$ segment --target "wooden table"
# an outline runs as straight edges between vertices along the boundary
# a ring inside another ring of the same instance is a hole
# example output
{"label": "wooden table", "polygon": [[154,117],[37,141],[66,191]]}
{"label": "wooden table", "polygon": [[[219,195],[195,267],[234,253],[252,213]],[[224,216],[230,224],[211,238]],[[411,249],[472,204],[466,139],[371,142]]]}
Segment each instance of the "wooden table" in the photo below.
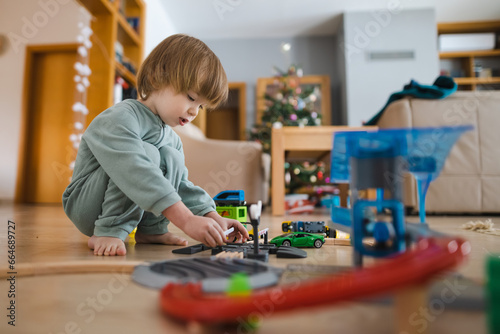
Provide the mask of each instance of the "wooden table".
{"label": "wooden table", "polygon": [[373,130],[377,128],[376,126],[365,127],[334,126],[311,126],[307,127],[285,127],[272,129],[271,151],[272,175],[271,197],[272,203],[272,215],[284,215],[285,211],[284,201],[285,195],[285,172],[284,168],[285,160],[285,151],[331,151],[333,143],[333,133],[340,131],[348,131]]}

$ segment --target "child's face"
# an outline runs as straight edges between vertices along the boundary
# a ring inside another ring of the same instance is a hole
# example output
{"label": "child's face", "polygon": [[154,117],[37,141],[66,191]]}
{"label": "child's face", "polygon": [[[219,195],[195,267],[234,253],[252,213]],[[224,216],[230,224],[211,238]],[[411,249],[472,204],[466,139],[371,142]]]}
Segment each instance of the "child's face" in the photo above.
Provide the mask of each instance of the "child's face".
{"label": "child's face", "polygon": [[146,101],[141,101],[163,120],[164,123],[172,127],[180,125],[182,126],[194,120],[200,109],[209,102],[193,91],[189,91],[186,93],[176,93],[172,87],[168,86],[152,93]]}

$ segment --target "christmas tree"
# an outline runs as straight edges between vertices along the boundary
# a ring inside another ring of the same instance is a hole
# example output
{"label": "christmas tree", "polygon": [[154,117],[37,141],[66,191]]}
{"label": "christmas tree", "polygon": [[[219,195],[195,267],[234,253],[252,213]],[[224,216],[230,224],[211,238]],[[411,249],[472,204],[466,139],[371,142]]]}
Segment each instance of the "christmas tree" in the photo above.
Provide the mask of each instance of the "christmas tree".
{"label": "christmas tree", "polygon": [[300,162],[285,162],[285,185],[288,193],[309,193],[313,192],[313,189],[319,189],[319,187],[329,184],[330,180],[328,176],[329,172],[326,164],[322,161],[313,162],[307,161],[302,161]]}
{"label": "christmas tree", "polygon": [[[274,67],[277,73],[273,87],[267,91],[264,97],[266,101],[266,108],[261,118],[261,123],[253,126],[250,132],[250,139],[261,143],[263,147],[263,151],[269,153],[271,149],[271,130],[273,127],[292,126],[316,126],[321,125],[321,117],[314,102],[318,99],[319,95],[317,88],[300,85],[300,79],[302,76],[302,70],[293,64],[286,72]],[[322,162],[315,162],[303,161],[305,162],[286,163],[284,167],[286,171],[286,189],[288,193],[292,193],[303,188],[308,188],[327,184],[329,180],[325,175],[325,164]]]}
{"label": "christmas tree", "polygon": [[314,102],[318,99],[317,87],[300,87],[300,78],[302,75],[302,70],[292,64],[286,72],[274,67],[277,73],[273,92],[265,94],[266,108],[261,118],[261,123],[253,126],[250,132],[250,139],[260,142],[263,146],[264,152],[270,152],[271,132],[272,127],[293,126],[314,126],[321,125],[321,116],[317,111]]}

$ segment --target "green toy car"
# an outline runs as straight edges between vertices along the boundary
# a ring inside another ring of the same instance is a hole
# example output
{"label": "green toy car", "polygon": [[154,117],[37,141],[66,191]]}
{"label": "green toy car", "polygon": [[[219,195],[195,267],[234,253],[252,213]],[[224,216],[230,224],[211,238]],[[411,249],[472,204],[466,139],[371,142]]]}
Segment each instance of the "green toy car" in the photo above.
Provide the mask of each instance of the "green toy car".
{"label": "green toy car", "polygon": [[290,232],[292,233],[287,233],[273,238],[273,239],[269,242],[278,246],[282,246],[305,247],[310,247],[321,248],[325,241],[324,237],[321,235],[314,234],[302,232]]}

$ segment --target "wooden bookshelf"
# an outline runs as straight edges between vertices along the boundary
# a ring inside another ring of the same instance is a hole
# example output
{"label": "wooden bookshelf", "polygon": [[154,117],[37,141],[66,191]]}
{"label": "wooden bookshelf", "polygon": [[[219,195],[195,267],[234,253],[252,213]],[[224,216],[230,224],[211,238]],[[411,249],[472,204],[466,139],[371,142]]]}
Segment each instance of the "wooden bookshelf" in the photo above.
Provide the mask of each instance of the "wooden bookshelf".
{"label": "wooden bookshelf", "polygon": [[[448,52],[440,52],[439,55],[443,69],[444,62],[449,62],[447,67],[457,69],[462,72],[460,76],[454,76],[455,81],[459,85],[459,89],[465,90],[490,89],[500,89],[500,50],[497,45],[495,49],[489,50],[479,50]],[[476,22],[461,22],[439,23],[437,28],[438,35],[447,34],[462,34],[471,33],[492,32],[496,34],[497,38],[500,33],[500,21],[478,21]],[[491,66],[492,75],[487,77],[480,77],[476,76],[475,66],[483,62],[485,62]]]}
{"label": "wooden bookshelf", "polygon": [[[77,0],[81,5],[88,10],[93,17],[91,21],[91,26],[93,33],[91,40],[93,44],[89,56],[89,66],[93,73],[89,76],[90,84],[88,91],[87,106],[89,110],[88,123],[101,112],[113,104],[113,88],[116,76],[119,75],[131,85],[136,86],[136,75],[116,59],[116,41],[123,46],[123,55],[137,70],[143,59],[144,55],[145,9],[144,0]],[[132,17],[137,18],[138,24],[135,30],[126,19]]]}

